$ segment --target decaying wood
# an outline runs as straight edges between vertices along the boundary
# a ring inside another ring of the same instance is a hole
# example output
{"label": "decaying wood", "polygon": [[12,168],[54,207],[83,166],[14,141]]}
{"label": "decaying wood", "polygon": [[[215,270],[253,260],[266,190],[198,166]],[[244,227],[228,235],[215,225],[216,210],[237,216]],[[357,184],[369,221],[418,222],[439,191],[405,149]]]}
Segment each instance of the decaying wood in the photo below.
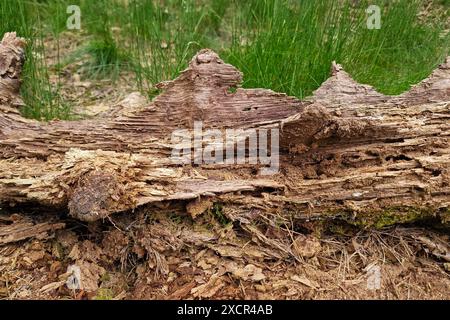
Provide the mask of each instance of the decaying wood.
{"label": "decaying wood", "polygon": [[0,246],[8,243],[17,242],[22,240],[36,237],[42,239],[48,236],[48,233],[65,227],[65,223],[53,223],[47,222],[35,224],[27,219],[21,219],[10,221],[13,223],[4,226],[0,226]]}
{"label": "decaying wood", "polygon": [[[225,63],[211,50],[201,50],[177,79],[158,85],[163,92],[144,108],[122,108],[102,118],[78,121],[55,121],[44,123],[23,118],[17,110],[24,41],[11,34],[6,34],[0,46],[0,200],[4,205],[31,203],[69,209],[71,215],[86,222],[101,219],[112,213],[130,210],[145,204],[181,200],[200,202],[199,198],[232,202],[251,207],[274,207],[310,217],[333,213],[366,214],[396,209],[406,215],[412,212],[423,212],[447,218],[450,199],[449,153],[450,113],[450,62],[449,58],[425,80],[400,96],[384,96],[369,86],[358,84],[338,64],[333,64],[331,77],[317,90],[312,98],[304,101],[265,89],[240,89],[242,74],[234,67]],[[175,129],[192,129],[195,121],[203,121],[204,128],[280,128],[280,173],[263,177],[259,172],[260,165],[175,165],[170,158],[172,148],[171,135]]]}

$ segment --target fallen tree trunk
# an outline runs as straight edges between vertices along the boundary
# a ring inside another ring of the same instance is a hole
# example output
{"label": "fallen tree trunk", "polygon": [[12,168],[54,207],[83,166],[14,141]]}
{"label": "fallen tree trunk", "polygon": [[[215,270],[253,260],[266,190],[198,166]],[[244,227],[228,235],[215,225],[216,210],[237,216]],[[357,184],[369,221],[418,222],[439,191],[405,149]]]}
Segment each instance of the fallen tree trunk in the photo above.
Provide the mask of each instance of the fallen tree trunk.
{"label": "fallen tree trunk", "polygon": [[[0,199],[4,205],[32,203],[59,208],[68,208],[72,216],[87,221],[102,219],[115,212],[126,211],[145,204],[185,200],[193,216],[214,201],[223,201],[253,208],[270,208],[308,218],[343,214],[362,218],[387,213],[409,220],[424,216],[439,216],[444,220],[449,218],[450,188],[449,166],[450,162],[449,130],[450,126],[450,58],[429,77],[401,96],[384,96],[369,86],[356,83],[339,65],[333,64],[331,77],[317,90],[312,98],[304,101],[265,89],[240,89],[242,74],[234,67],[225,63],[211,50],[201,50],[177,79],[158,85],[163,92],[144,108],[123,107],[101,118],[78,121],[55,121],[44,123],[21,117],[17,109],[20,104],[19,90],[24,42],[13,34],[6,34],[0,46]],[[280,171],[273,175],[261,175],[262,164],[176,164],[170,156],[173,149],[172,133],[178,129],[192,129],[195,121],[202,121],[204,128],[227,129],[280,129]]]}

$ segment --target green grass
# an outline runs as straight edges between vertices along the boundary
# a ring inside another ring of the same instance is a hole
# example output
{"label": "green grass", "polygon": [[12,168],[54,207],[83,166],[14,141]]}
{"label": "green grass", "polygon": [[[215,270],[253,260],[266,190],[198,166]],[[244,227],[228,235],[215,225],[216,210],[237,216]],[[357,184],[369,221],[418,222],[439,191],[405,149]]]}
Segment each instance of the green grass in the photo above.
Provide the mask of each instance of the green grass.
{"label": "green grass", "polygon": [[[449,1],[436,1],[433,8],[444,14],[437,16],[432,13],[424,18],[418,14],[424,7],[422,0],[377,1],[373,0],[246,0],[127,0],[4,0],[0,5],[0,32],[15,30],[32,41],[29,45],[22,92],[27,105],[23,112],[26,116],[45,120],[70,117],[70,108],[61,97],[57,86],[51,86],[48,78],[50,72],[56,72],[68,62],[89,57],[84,63],[85,77],[115,79],[123,71],[132,71],[139,88],[150,96],[155,94],[155,83],[175,78],[198,50],[207,47],[216,50],[226,62],[231,63],[244,72],[244,87],[257,87],[268,88],[302,98],[309,96],[329,75],[331,62],[336,59],[357,81],[370,84],[385,94],[399,94],[424,78],[447,56],[450,40],[448,28]],[[65,27],[67,5],[80,5],[82,31],[69,31],[83,39],[83,44],[71,54],[72,59],[62,59],[57,67],[46,65],[42,56],[44,39],[63,37],[68,33]],[[365,10],[372,3],[381,7],[381,30],[369,30],[366,26],[367,15]]]}
{"label": "green grass", "polygon": [[70,62],[74,61],[86,55],[90,57],[83,65],[84,70],[84,75],[90,78],[96,79],[108,77],[116,80],[121,71],[128,67],[129,60],[121,48],[117,45],[116,41],[107,35],[105,37],[88,42],[86,46],[75,52],[71,59],[66,60]]}

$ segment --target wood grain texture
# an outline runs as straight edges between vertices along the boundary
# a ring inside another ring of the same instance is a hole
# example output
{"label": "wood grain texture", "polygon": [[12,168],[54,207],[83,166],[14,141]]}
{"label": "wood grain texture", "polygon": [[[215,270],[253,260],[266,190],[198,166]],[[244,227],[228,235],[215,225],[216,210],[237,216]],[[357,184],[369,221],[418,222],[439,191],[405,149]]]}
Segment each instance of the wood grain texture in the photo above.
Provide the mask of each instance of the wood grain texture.
{"label": "wood grain texture", "polygon": [[[0,200],[3,205],[32,203],[59,208],[68,208],[72,216],[87,221],[102,219],[113,213],[128,211],[144,204],[175,201],[198,201],[199,196],[251,207],[265,206],[290,211],[299,216],[320,216],[326,213],[365,214],[394,209],[407,215],[413,210],[448,220],[450,197],[450,148],[449,144],[450,122],[450,62],[449,58],[425,80],[400,96],[386,96],[377,92],[370,86],[357,83],[337,64],[333,63],[330,78],[308,99],[304,101],[265,89],[239,89],[243,75],[234,66],[224,63],[212,50],[202,49],[191,61],[188,68],[174,80],[159,84],[162,93],[143,108],[122,108],[100,118],[77,121],[53,121],[46,123],[25,119],[18,112],[19,90],[24,41],[13,34],[6,34],[0,46]],[[280,172],[271,176],[260,176],[261,165],[176,165],[170,159],[172,147],[171,134],[175,129],[192,129],[195,121],[202,121],[205,128],[227,129],[276,128],[280,129]]]}

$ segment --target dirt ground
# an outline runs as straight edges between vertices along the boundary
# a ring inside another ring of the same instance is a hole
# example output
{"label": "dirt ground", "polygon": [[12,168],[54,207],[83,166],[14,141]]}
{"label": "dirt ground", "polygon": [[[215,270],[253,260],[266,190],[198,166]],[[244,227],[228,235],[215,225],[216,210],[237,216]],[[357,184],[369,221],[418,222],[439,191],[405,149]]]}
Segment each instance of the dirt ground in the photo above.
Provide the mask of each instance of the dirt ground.
{"label": "dirt ground", "polygon": [[[146,208],[133,213],[118,215],[108,221],[86,224],[52,213],[46,215],[1,214],[0,219],[0,298],[5,299],[450,299],[450,253],[448,233],[427,227],[397,226],[379,230],[364,231],[338,222],[296,225],[297,231],[265,224],[252,212],[243,212],[239,220],[232,221],[209,211],[194,220],[180,211],[163,208]],[[8,227],[16,226],[25,231],[42,223],[50,223],[56,230],[47,230],[27,239],[9,243],[4,234]],[[253,216],[256,222],[246,223],[242,216]]]}

